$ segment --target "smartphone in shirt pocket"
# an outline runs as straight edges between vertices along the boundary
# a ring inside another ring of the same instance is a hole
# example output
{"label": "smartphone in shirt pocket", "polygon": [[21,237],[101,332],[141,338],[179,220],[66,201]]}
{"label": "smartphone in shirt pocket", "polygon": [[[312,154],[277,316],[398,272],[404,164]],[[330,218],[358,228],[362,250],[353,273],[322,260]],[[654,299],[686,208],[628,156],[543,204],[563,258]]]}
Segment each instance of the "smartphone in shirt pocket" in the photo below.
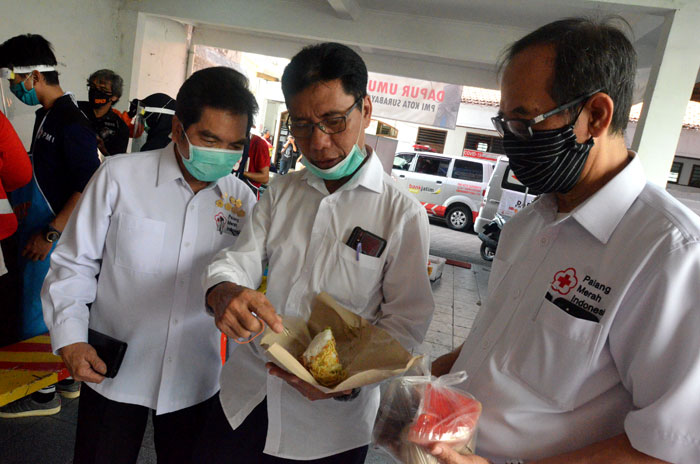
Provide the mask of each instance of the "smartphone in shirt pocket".
{"label": "smartphone in shirt pocket", "polygon": [[346,244],[357,251],[358,254],[362,254],[373,257],[380,257],[384,250],[387,244],[386,240],[376,235],[357,226],[353,230]]}

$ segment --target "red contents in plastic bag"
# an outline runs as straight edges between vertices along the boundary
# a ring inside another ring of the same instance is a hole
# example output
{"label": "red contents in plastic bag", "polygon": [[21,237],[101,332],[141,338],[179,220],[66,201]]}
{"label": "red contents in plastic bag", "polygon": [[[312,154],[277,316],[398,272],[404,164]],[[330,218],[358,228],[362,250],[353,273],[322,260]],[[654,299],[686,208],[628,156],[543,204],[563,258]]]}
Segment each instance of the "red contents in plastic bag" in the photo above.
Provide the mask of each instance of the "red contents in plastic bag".
{"label": "red contents in plastic bag", "polygon": [[420,444],[426,445],[437,442],[452,442],[469,441],[476,427],[482,408],[481,403],[470,397],[459,393],[453,389],[447,388],[436,388],[429,384],[426,388],[423,403],[418,417],[410,427],[408,436],[410,441]]}

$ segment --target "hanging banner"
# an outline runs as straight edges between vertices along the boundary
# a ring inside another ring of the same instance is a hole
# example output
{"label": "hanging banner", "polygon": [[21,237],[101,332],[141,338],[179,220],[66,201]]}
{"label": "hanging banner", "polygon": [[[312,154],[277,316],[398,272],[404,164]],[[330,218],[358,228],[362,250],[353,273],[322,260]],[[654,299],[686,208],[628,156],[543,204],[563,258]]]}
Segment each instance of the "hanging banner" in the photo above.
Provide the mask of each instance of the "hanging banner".
{"label": "hanging banner", "polygon": [[367,91],[371,98],[373,109],[373,116],[381,117],[449,129],[455,128],[461,100],[462,86],[407,78],[370,72],[368,78],[368,87]]}

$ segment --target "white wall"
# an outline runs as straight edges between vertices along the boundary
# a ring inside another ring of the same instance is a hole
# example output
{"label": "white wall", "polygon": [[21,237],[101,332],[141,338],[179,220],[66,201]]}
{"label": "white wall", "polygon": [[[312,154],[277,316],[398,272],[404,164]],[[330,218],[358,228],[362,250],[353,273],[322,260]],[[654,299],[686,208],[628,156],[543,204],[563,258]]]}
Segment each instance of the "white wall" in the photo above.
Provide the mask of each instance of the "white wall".
{"label": "white wall", "polygon": [[144,98],[154,93],[164,93],[175,98],[180,87],[186,78],[188,58],[188,47],[187,26],[181,23],[164,18],[156,17],[139,13],[137,27],[134,31],[136,47],[134,51],[134,66],[132,76],[131,98]]}
{"label": "white wall", "polygon": [[[79,100],[87,99],[86,80],[93,71],[103,68],[112,69],[124,78],[124,95],[116,107],[121,110],[128,109],[129,81],[131,72],[137,13],[120,9],[122,1],[110,0],[63,0],[59,2],[50,2],[39,0],[24,0],[20,2],[2,2],[2,29],[1,42],[20,34],[33,33],[42,35],[52,43],[58,62],[59,80],[63,90],[73,92]],[[8,116],[27,148],[30,144],[35,112],[38,107],[30,107],[17,100],[9,91],[8,83],[4,80],[1,84],[9,101]]]}

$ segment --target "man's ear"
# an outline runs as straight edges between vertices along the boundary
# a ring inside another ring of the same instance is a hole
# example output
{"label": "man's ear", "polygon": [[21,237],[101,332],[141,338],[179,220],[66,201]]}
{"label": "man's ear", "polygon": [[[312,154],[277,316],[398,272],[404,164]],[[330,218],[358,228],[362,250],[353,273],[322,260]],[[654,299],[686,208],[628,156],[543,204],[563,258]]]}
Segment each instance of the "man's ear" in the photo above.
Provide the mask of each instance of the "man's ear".
{"label": "man's ear", "polygon": [[182,139],[183,137],[182,130],[183,132],[183,126],[176,115],[174,115],[172,119],[171,127],[171,131],[173,135],[173,140],[178,141]]}
{"label": "man's ear", "polygon": [[363,126],[365,130],[371,122],[372,108],[372,104],[370,96],[366,95],[364,98],[362,109],[363,113]]}
{"label": "man's ear", "polygon": [[585,106],[589,113],[588,126],[588,130],[592,137],[599,137],[607,133],[612,121],[614,109],[614,103],[610,96],[604,93],[600,92],[589,98]]}

